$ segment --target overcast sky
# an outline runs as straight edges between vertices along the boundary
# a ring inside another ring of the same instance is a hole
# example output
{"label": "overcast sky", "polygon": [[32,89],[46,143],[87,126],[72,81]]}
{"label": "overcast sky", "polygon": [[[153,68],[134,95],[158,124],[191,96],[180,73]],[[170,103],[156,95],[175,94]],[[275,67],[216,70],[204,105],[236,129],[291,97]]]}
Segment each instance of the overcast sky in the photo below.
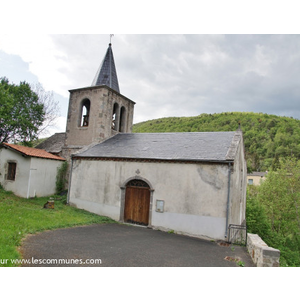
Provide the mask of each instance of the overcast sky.
{"label": "overcast sky", "polygon": [[[300,35],[207,35],[197,34],[181,35],[175,34],[151,35],[147,34],[129,35],[115,34],[112,39],[112,45],[121,94],[136,102],[134,118],[134,123],[157,118],[175,116],[194,116],[204,113],[214,113],[240,111],[247,112],[261,112],[300,119]],[[90,86],[98,68],[106,52],[110,39],[110,35],[52,35],[40,34],[38,35],[1,35],[0,52],[0,77],[5,76],[14,83],[24,80],[30,83],[40,82],[47,91],[54,91],[56,100],[60,102],[61,114],[56,131],[64,131],[67,112],[69,94],[68,90]]]}
{"label": "overcast sky", "polygon": [[[253,1],[252,6],[238,7],[238,2],[228,1],[235,4],[232,8],[222,2],[218,2],[218,11],[213,1],[208,7],[202,4],[195,9],[188,5],[191,1],[187,0],[186,6],[182,6],[173,1],[172,14],[166,15],[170,8],[161,6],[159,11],[156,6],[138,7],[138,2],[134,2],[136,9],[125,12],[130,3],[118,2],[118,10],[114,9],[112,14],[102,14],[100,19],[98,10],[90,10],[88,5],[83,19],[83,5],[74,5],[70,23],[63,12],[69,11],[70,6],[61,4],[59,12],[54,5],[45,6],[36,1],[33,6],[49,13],[39,15],[35,9],[30,14],[22,12],[29,6],[21,1],[19,10],[13,10],[14,1],[5,3],[5,12],[14,11],[13,19],[9,14],[2,14],[0,21],[2,28],[14,29],[6,34],[0,33],[0,77],[5,76],[12,82],[17,84],[24,80],[30,83],[40,82],[46,91],[53,91],[55,100],[59,101],[61,109],[56,128],[52,128],[51,133],[65,131],[69,94],[68,90],[90,86],[106,52],[110,39],[110,34],[46,34],[47,30],[64,32],[66,27],[81,33],[85,25],[97,32],[106,24],[105,28],[130,30],[129,22],[136,32],[212,32],[213,34],[114,34],[112,45],[121,94],[136,102],[134,117],[134,123],[157,118],[176,116],[194,116],[204,113],[215,113],[239,111],[248,112],[261,112],[300,119],[300,34],[276,34],[284,32],[284,25],[289,24],[287,32],[294,33],[297,11],[288,5],[284,6],[272,1],[272,14],[267,3],[264,8],[260,2]],[[238,32],[240,27],[242,32],[258,34],[214,34],[221,32],[230,32],[233,27]],[[138,8],[150,13],[141,15],[136,12]],[[259,33],[262,28],[267,32],[276,33],[267,35]],[[237,13],[237,7],[248,14]],[[91,19],[100,26],[90,25]],[[21,20],[21,26],[15,23],[16,19]],[[143,19],[150,28],[143,26]],[[243,19],[248,26],[243,27]],[[215,29],[216,20],[220,21]],[[111,10],[115,1],[110,4]],[[257,3],[261,7],[257,11]]]}

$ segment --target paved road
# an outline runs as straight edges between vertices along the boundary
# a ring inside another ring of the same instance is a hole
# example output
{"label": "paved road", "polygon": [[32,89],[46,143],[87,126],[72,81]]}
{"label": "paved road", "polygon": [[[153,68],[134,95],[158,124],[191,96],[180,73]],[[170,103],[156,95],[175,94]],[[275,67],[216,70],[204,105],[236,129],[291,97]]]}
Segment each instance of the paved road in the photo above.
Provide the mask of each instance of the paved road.
{"label": "paved road", "polygon": [[36,267],[41,266],[46,267],[68,266],[121,267],[236,267],[239,265],[232,259],[239,258],[247,267],[254,266],[250,257],[245,247],[233,246],[222,246],[216,242],[144,228],[144,227],[133,226],[122,224],[99,224],[97,225],[85,226],[44,232],[33,235],[29,235],[23,242],[20,250],[24,259],[29,259],[28,263],[21,266],[32,266]]}

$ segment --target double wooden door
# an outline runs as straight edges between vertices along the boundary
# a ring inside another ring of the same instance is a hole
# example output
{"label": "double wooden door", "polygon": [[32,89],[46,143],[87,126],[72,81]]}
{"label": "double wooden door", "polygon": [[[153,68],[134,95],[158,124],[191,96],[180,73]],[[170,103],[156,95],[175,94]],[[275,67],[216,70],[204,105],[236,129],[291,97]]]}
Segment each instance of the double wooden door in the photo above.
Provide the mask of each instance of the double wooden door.
{"label": "double wooden door", "polygon": [[149,187],[143,186],[130,186],[130,185],[126,187],[125,202],[124,217],[124,221],[127,222],[147,226],[149,221],[150,194],[150,190]]}

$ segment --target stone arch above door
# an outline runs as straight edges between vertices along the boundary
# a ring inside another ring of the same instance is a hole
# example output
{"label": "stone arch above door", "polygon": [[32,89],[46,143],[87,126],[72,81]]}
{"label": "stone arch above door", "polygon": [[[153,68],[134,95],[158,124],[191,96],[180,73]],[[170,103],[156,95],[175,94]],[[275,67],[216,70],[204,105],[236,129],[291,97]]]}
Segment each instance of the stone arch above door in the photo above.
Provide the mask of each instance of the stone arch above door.
{"label": "stone arch above door", "polygon": [[121,189],[126,189],[127,184],[131,181],[136,180],[140,180],[146,182],[149,187],[151,192],[155,191],[154,190],[154,189],[150,181],[149,182],[146,178],[139,176],[134,176],[132,177],[131,177],[126,180],[125,181],[121,186]]}

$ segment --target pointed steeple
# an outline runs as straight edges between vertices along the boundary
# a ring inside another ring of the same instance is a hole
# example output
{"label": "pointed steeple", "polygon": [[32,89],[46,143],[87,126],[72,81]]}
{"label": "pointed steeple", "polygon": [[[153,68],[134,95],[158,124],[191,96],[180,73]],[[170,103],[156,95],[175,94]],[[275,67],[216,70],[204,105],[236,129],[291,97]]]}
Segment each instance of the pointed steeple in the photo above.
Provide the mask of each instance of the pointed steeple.
{"label": "pointed steeple", "polygon": [[113,54],[111,46],[111,43],[109,43],[109,47],[108,48],[105,56],[100,66],[92,83],[92,86],[102,85],[106,85],[111,88],[120,93],[118,81],[117,74],[114,61]]}

